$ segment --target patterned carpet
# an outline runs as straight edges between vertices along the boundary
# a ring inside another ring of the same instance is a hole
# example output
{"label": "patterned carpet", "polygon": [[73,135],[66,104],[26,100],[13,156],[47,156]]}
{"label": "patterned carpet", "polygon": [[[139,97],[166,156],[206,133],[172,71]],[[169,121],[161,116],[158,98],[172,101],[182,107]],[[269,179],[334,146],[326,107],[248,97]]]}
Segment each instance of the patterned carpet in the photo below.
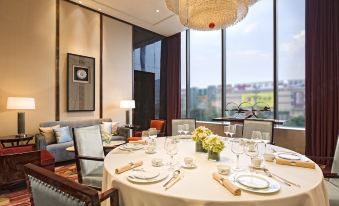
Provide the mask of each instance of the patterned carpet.
{"label": "patterned carpet", "polygon": [[[0,206],[31,206],[29,198],[28,190],[21,187],[22,188],[14,189],[12,190],[0,195],[0,199],[3,198],[7,198],[11,201],[10,202],[9,204],[2,204],[0,201]],[[73,163],[65,165],[61,166],[55,168],[55,173],[59,175],[67,178],[73,181],[77,181],[76,165]]]}

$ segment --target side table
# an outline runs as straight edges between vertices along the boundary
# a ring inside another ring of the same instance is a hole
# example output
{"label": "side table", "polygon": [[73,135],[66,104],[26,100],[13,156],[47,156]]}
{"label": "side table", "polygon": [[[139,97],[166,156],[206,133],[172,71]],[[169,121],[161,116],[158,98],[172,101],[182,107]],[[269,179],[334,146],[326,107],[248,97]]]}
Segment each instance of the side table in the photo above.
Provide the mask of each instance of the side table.
{"label": "side table", "polygon": [[12,146],[15,146],[15,144],[14,144],[15,142],[17,147],[18,146],[20,141],[21,142],[27,141],[25,142],[26,146],[33,138],[33,135],[29,134],[27,134],[23,136],[15,135],[13,135],[0,137],[0,142],[4,149],[5,147],[6,149],[5,143],[11,143]]}

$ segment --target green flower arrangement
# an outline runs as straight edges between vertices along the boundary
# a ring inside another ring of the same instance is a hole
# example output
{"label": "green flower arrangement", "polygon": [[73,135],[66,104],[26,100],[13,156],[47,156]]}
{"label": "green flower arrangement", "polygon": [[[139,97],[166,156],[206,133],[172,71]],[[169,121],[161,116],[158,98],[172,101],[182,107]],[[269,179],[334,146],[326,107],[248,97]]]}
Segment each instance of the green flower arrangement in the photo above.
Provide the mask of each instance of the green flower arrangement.
{"label": "green flower arrangement", "polygon": [[105,143],[110,143],[111,139],[111,134],[110,134],[106,132],[103,132],[101,133],[102,139]]}
{"label": "green flower arrangement", "polygon": [[197,128],[192,132],[192,137],[193,141],[197,142],[200,141],[201,141],[212,134],[213,134],[210,129],[207,128],[203,126],[201,126]]}
{"label": "green flower arrangement", "polygon": [[211,152],[218,153],[220,153],[225,147],[224,143],[221,136],[215,135],[216,134],[211,134],[202,141],[203,148]]}

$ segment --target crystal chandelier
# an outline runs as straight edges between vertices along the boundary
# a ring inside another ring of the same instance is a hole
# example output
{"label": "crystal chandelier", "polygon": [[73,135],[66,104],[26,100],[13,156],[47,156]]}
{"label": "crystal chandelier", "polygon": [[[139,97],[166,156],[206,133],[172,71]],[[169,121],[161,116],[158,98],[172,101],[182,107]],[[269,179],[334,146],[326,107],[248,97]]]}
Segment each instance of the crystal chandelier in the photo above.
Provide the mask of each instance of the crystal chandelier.
{"label": "crystal chandelier", "polygon": [[167,8],[179,16],[180,22],[186,27],[198,30],[216,30],[228,27],[237,23],[241,21],[247,15],[249,7],[259,0],[165,0]]}

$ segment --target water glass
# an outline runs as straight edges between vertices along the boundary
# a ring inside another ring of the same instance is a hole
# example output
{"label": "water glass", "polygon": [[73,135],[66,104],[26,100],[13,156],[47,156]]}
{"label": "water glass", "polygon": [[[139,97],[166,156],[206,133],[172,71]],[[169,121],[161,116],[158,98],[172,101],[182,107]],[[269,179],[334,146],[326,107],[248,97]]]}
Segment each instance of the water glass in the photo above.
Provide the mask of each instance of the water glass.
{"label": "water glass", "polygon": [[252,134],[251,139],[257,142],[260,142],[262,139],[262,135],[260,131],[253,131]]}
{"label": "water glass", "polygon": [[240,155],[244,153],[244,146],[241,141],[242,140],[237,139],[233,139],[231,142],[231,151],[236,155],[237,159],[236,168],[232,169],[237,172],[244,170],[239,166],[239,161]]}
{"label": "water glass", "polygon": [[183,132],[186,137],[189,132],[189,124],[184,124],[183,127]]}
{"label": "water glass", "polygon": [[176,155],[178,151],[177,142],[175,139],[176,138],[170,137],[166,137],[164,148],[166,152],[171,158],[170,164],[170,168],[168,169],[173,170],[174,168],[174,164],[173,160],[175,154]]}
{"label": "water glass", "polygon": [[178,131],[178,135],[181,136],[183,131],[183,125],[178,125],[178,129],[177,127]]}
{"label": "water glass", "polygon": [[148,132],[149,134],[149,138],[154,139],[157,137],[157,130],[154,128],[150,128]]}

